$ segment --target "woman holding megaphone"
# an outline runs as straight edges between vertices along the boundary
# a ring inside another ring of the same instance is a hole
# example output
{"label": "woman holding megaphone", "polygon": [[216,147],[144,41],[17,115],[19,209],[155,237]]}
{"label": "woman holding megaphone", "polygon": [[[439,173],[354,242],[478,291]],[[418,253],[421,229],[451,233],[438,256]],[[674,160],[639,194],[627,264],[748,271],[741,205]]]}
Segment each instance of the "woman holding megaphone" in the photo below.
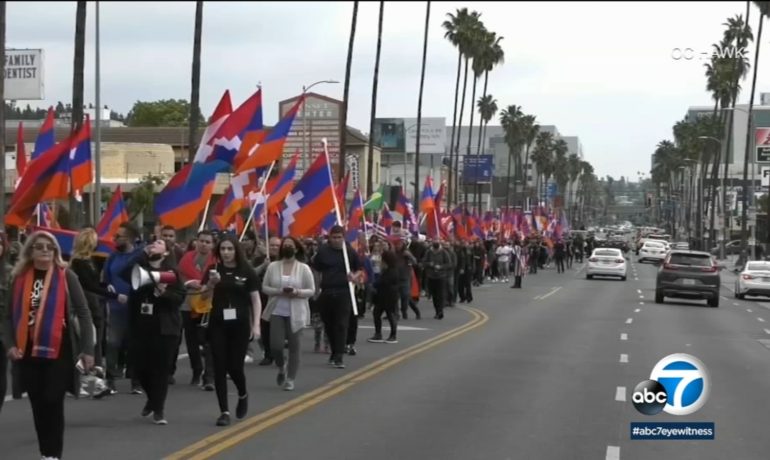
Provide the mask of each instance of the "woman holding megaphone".
{"label": "woman holding megaphone", "polygon": [[164,240],[160,239],[145,247],[144,253],[136,264],[131,267],[130,278],[134,290],[129,297],[130,323],[129,354],[132,358],[136,375],[147,395],[147,401],[141,414],[144,418],[153,413],[154,424],[165,425],[164,409],[168,386],[168,377],[181,330],[181,320],[180,307],[184,299],[184,288],[174,267],[173,258]]}

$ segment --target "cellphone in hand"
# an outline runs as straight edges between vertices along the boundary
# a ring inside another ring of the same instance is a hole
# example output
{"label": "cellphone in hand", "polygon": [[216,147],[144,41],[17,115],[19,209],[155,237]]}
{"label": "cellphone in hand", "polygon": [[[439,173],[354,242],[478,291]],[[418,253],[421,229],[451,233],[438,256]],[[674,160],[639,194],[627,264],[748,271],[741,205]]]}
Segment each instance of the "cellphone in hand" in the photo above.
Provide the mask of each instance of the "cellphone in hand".
{"label": "cellphone in hand", "polygon": [[283,290],[284,293],[292,293],[294,289],[291,287],[284,287]]}

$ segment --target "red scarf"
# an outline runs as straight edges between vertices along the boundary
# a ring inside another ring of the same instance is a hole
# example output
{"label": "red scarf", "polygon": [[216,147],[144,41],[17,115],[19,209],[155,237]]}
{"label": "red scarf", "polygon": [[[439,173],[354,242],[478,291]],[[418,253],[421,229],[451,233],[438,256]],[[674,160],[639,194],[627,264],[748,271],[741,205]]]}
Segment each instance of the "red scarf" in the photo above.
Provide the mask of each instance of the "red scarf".
{"label": "red scarf", "polygon": [[209,253],[208,257],[202,266],[196,266],[196,260],[199,255],[195,249],[186,253],[182,258],[178,265],[178,269],[180,273],[184,278],[185,281],[196,280],[201,281],[205,273],[205,269],[216,263],[213,252]]}
{"label": "red scarf", "polygon": [[35,323],[31,332],[29,326],[29,316],[31,308],[31,297],[35,275],[33,267],[29,267],[25,272],[15,278],[13,290],[12,313],[12,321],[16,334],[16,347],[24,354],[26,350],[31,333],[32,348],[30,356],[39,358],[58,359],[62,342],[67,298],[66,273],[65,269],[57,267],[50,268],[45,275],[39,306],[35,316]]}

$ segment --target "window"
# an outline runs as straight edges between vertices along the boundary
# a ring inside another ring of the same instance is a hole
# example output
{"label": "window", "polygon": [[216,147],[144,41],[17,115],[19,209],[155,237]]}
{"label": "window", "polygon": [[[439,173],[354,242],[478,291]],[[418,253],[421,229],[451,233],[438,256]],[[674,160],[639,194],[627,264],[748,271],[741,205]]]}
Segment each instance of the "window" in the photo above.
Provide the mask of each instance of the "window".
{"label": "window", "polygon": [[770,271],[770,263],[749,263],[747,269],[747,270],[754,271]]}
{"label": "window", "polygon": [[686,266],[709,267],[712,265],[711,257],[706,255],[677,253],[673,253],[675,254],[671,254],[669,261],[670,264]]}
{"label": "window", "polygon": [[595,253],[596,256],[620,256],[620,251],[604,250],[600,250],[602,251],[597,250]]}

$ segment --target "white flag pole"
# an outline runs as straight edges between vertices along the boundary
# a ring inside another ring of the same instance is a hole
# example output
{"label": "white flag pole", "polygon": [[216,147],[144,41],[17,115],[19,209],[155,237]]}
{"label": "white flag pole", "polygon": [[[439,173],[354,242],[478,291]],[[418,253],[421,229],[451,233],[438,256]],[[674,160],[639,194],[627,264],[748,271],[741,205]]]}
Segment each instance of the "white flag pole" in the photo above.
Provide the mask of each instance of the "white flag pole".
{"label": "white flag pole", "polygon": [[[248,219],[240,236],[239,241],[242,241],[245,235],[246,231],[251,223],[257,206],[257,202],[255,199],[255,202],[251,209]],[[277,161],[273,161],[264,179],[259,193],[264,196],[264,194],[268,180]],[[267,207],[267,196],[265,199],[265,207]]]}
{"label": "white flag pole", "polygon": [[204,230],[208,213],[209,208],[210,206],[211,198],[210,196],[206,203],[202,220],[198,230],[198,232],[200,232]]}
{"label": "white flag pole", "polygon": [[[333,200],[338,224],[341,225],[341,216],[339,208],[339,205],[336,194],[336,190],[334,190],[334,184],[330,167],[330,161],[328,151],[328,143],[326,138],[323,138],[322,141],[327,165],[326,165],[329,178],[332,189]],[[358,316],[358,313],[355,296],[355,290],[352,282],[348,281],[349,292],[351,299],[351,303],[354,315]],[[343,248],[342,252],[347,274],[351,272],[349,259],[347,251],[347,243],[343,236]]]}

